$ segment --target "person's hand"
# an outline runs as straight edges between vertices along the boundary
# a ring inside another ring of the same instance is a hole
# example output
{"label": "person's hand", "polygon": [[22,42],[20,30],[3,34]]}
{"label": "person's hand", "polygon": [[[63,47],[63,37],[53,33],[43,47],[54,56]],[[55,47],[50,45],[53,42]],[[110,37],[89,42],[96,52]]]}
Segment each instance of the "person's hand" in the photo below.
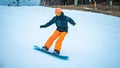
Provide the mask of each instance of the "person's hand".
{"label": "person's hand", "polygon": [[43,25],[41,25],[40,28],[45,28],[45,26]]}
{"label": "person's hand", "polygon": [[75,26],[77,24],[75,23],[72,25]]}

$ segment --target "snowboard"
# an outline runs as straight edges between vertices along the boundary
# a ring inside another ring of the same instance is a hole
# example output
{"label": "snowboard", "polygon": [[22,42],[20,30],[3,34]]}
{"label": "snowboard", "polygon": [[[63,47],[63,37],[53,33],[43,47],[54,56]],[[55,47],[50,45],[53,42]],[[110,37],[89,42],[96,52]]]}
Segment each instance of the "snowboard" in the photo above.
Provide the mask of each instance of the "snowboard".
{"label": "snowboard", "polygon": [[42,48],[38,47],[40,46],[35,45],[34,48],[36,50],[49,55],[63,60],[68,60],[69,57],[67,56],[60,55],[56,55],[51,52],[47,51],[43,51]]}

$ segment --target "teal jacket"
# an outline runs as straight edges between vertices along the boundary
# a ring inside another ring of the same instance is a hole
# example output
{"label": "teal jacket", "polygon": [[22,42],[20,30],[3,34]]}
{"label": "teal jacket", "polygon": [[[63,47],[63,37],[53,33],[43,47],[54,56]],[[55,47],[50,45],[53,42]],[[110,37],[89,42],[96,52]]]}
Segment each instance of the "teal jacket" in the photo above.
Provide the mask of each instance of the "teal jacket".
{"label": "teal jacket", "polygon": [[49,22],[44,25],[41,25],[40,28],[44,28],[49,26],[55,23],[57,27],[57,29],[55,29],[61,32],[68,32],[68,23],[72,24],[74,26],[76,23],[69,17],[65,16],[63,12],[62,12],[61,16],[56,16],[52,18]]}

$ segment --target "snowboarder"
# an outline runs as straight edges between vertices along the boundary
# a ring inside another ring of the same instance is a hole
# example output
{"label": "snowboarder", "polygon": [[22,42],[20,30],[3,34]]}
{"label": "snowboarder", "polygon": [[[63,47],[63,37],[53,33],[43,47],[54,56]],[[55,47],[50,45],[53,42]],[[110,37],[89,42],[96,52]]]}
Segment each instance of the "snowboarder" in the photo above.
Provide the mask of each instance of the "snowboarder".
{"label": "snowboarder", "polygon": [[48,51],[54,41],[54,40],[58,38],[58,40],[56,42],[54,49],[53,54],[59,55],[61,50],[62,42],[63,41],[65,37],[68,32],[68,22],[74,26],[77,24],[69,17],[65,16],[61,8],[56,8],[55,11],[56,16],[53,17],[49,22],[44,25],[41,25],[40,28],[45,28],[55,23],[57,28],[56,29],[54,32],[46,42],[44,46],[41,48],[45,51]]}

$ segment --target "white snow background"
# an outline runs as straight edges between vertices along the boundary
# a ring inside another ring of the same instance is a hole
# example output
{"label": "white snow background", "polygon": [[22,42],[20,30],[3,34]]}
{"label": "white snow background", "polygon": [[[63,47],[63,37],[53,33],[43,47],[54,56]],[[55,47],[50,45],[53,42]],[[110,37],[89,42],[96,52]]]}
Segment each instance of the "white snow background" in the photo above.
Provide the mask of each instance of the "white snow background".
{"label": "white snow background", "polygon": [[[40,25],[47,23],[50,19],[55,16],[54,12],[54,8],[43,7],[37,6],[28,6],[14,7],[0,6],[0,68],[120,68],[120,18],[108,15],[106,15],[98,13],[87,12],[74,10],[63,10],[64,14],[70,17],[76,22],[76,26],[73,26],[69,24],[69,31],[63,43],[61,54],[61,55],[65,55],[69,56],[69,60],[62,60],[48,55],[34,50],[33,47],[35,45],[43,46],[46,41],[56,28],[55,24],[47,28],[40,29]],[[53,51],[55,42],[50,49],[51,53]]]}

